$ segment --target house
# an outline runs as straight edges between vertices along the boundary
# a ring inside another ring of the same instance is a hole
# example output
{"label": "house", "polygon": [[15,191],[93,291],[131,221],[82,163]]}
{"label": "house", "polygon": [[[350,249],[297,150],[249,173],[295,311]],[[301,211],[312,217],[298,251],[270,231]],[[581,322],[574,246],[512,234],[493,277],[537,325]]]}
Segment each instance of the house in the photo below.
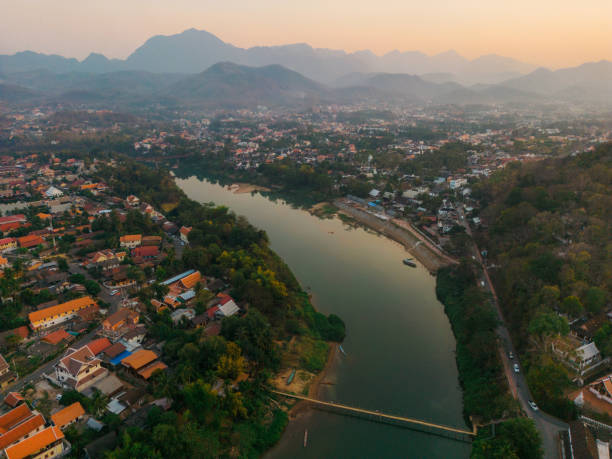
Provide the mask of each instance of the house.
{"label": "house", "polygon": [[122,365],[144,379],[149,379],[156,370],[164,370],[168,367],[162,362],[157,360],[158,358],[157,354],[150,350],[141,349],[141,350],[135,352],[121,361]]}
{"label": "house", "polygon": [[125,235],[120,237],[120,246],[123,247],[132,249],[133,248],[140,246],[142,241],[142,237],[139,233],[134,235]]}
{"label": "house", "polygon": [[172,321],[175,325],[179,323],[184,319],[187,319],[188,321],[192,320],[195,316],[195,312],[193,309],[189,309],[181,308],[183,309],[178,309],[172,312],[171,315],[171,319]]}
{"label": "house", "polygon": [[192,227],[188,227],[182,226],[179,231],[180,237],[180,238],[184,243],[188,243],[189,241],[188,236],[191,231],[192,231]]}
{"label": "house", "polygon": [[17,247],[17,241],[15,238],[7,237],[9,238],[4,238],[0,239],[0,253],[16,249]]}
{"label": "house", "polygon": [[81,392],[101,379],[107,376],[108,370],[102,367],[100,362],[86,345],[78,349],[70,348],[55,366],[55,378],[62,386],[71,388]]}
{"label": "house", "polygon": [[158,246],[161,244],[162,240],[161,236],[143,236],[142,239],[142,245],[145,246]]}
{"label": "house", "polygon": [[133,258],[137,258],[150,259],[158,257],[160,255],[160,251],[158,246],[151,245],[149,246],[142,246],[132,249],[131,253]]}
{"label": "house", "polygon": [[21,459],[26,458],[43,459],[41,458],[50,459],[63,455],[64,451],[69,448],[69,444],[65,439],[61,429],[55,426],[51,426],[15,444],[4,449],[4,453],[7,459]]}
{"label": "house", "polygon": [[184,289],[190,289],[194,288],[197,283],[202,281],[202,277],[200,272],[199,271],[195,271],[195,272],[184,277],[179,281],[179,285]]}
{"label": "house", "polygon": [[122,328],[132,328],[139,320],[139,314],[135,311],[125,308],[120,308],[119,310],[105,319],[102,324],[103,331],[107,334],[116,335],[122,332]]}
{"label": "house", "polygon": [[138,207],[140,204],[140,200],[137,196],[131,195],[126,198],[126,202],[127,206],[134,208]]}
{"label": "house", "polygon": [[[601,364],[602,360],[601,354],[594,342],[584,344],[580,341],[570,336],[556,338],[551,344],[552,349],[555,354],[561,358],[562,362],[575,371],[578,375],[582,376]],[[606,358],[603,362],[607,361]]]}
{"label": "house", "polygon": [[106,348],[103,352],[106,357],[110,359],[113,359],[121,354],[126,351],[126,347],[122,344],[118,342],[113,344],[110,347]]}
{"label": "house", "polygon": [[9,215],[2,217],[0,217],[0,225],[8,224],[13,223],[24,223],[28,220],[24,214],[16,214],[14,215]]}
{"label": "house", "polygon": [[95,356],[96,356],[104,352],[107,348],[111,347],[111,342],[106,337],[93,340],[86,345]]}
{"label": "house", "polygon": [[46,197],[52,199],[57,198],[63,196],[63,192],[57,188],[53,186],[50,186],[44,193]]}
{"label": "house", "polygon": [[[29,416],[23,419],[1,435],[0,436],[0,449],[4,450],[11,445],[15,444],[41,431],[45,428],[45,421],[43,416],[39,413],[31,412],[30,410]],[[26,406],[23,404],[18,407]]]}
{"label": "house", "polygon": [[229,295],[223,294],[219,294],[218,296],[220,299],[218,306],[218,309],[215,314],[217,318],[222,318],[229,317],[235,314],[240,310],[234,301]]}
{"label": "house", "polygon": [[73,300],[54,306],[29,313],[28,316],[33,330],[37,330],[62,323],[76,316],[77,312],[86,308],[95,307],[97,308],[97,303],[89,296],[84,297]]}
{"label": "house", "polygon": [[17,238],[17,241],[20,247],[25,248],[30,248],[35,247],[44,243],[45,242],[43,238],[37,235],[28,235],[21,237]]}
{"label": "house", "polygon": [[23,397],[20,393],[16,392],[9,392],[5,398],[4,403],[13,408],[15,407],[19,404],[24,401]]}
{"label": "house", "polygon": [[585,344],[579,347],[575,350],[576,354],[576,362],[581,370],[582,370],[600,361],[601,359],[601,354],[594,342],[590,342],[592,343]]}
{"label": "house", "polygon": [[142,344],[146,335],[146,327],[143,325],[139,325],[134,328],[123,335],[121,339],[121,343],[125,345],[126,348],[132,350],[136,348]]}
{"label": "house", "polygon": [[55,426],[59,427],[62,431],[66,427],[67,427],[83,419],[85,415],[85,411],[80,402],[76,402],[62,409],[51,416],[51,420]]}
{"label": "house", "polygon": [[59,345],[62,341],[69,342],[74,341],[74,336],[68,333],[63,329],[59,329],[44,336],[42,339],[46,342],[53,345]]}
{"label": "house", "polygon": [[3,389],[9,385],[17,379],[17,375],[12,371],[11,371],[10,367],[3,356],[0,354],[0,389]]}
{"label": "house", "polygon": [[5,269],[9,267],[10,265],[7,258],[0,256],[0,269]]}

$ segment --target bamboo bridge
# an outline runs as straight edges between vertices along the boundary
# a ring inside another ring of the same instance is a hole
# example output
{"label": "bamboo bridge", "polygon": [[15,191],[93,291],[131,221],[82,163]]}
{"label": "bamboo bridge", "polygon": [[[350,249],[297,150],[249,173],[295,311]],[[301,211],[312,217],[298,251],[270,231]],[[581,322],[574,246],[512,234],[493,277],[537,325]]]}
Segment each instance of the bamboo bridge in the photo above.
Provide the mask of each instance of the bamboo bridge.
{"label": "bamboo bridge", "polygon": [[272,393],[285,397],[310,403],[318,407],[341,413],[341,414],[350,415],[376,422],[387,423],[403,427],[421,431],[427,433],[465,442],[471,442],[477,433],[476,425],[473,431],[466,430],[434,423],[422,420],[400,416],[388,414],[377,411],[369,410],[331,402],[322,401],[299,395],[272,390]]}

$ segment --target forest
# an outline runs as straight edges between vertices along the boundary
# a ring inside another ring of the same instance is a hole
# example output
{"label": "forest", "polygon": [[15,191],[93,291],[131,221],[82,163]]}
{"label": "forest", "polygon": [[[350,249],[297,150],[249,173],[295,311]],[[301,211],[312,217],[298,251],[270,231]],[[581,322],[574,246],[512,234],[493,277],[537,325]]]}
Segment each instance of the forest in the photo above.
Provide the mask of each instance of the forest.
{"label": "forest", "polygon": [[586,323],[603,323],[593,338],[605,358],[612,355],[612,330],[605,315],[610,306],[612,279],[612,144],[605,144],[592,151],[573,156],[527,163],[513,163],[472,188],[482,207],[481,216],[485,224],[475,236],[481,248],[486,248],[493,278],[504,314],[527,371],[527,378],[536,401],[545,411],[565,419],[573,419],[577,410],[567,396],[572,387],[573,374],[551,351],[551,342],[567,335],[571,328]]}

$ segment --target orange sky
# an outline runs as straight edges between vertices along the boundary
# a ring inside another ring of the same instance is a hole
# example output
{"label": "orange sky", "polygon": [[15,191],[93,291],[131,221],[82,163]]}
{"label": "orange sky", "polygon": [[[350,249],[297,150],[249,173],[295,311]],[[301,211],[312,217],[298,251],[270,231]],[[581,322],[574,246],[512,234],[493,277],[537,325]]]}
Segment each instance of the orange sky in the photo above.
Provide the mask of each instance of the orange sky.
{"label": "orange sky", "polygon": [[105,0],[101,2],[78,0],[29,0],[8,2],[1,7],[3,19],[0,29],[0,53],[5,54],[28,49],[40,52],[59,54],[82,59],[91,51],[101,52],[109,57],[124,58],[152,35],[177,33],[191,27],[207,30],[225,41],[242,47],[306,42],[313,46],[348,50],[370,49],[379,54],[394,50],[417,50],[432,54],[452,49],[469,58],[491,53],[512,57],[531,63],[555,68],[604,59],[612,60],[612,0],[430,0],[417,2],[409,0],[308,0]]}

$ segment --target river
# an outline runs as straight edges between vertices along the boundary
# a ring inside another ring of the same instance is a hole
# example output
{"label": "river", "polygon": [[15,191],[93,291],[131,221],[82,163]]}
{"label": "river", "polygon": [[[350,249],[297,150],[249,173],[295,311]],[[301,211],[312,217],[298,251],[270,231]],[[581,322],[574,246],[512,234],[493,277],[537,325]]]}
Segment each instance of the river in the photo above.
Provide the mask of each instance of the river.
{"label": "river", "polygon": [[[347,356],[337,355],[337,363],[325,380],[333,384],[321,386],[319,397],[326,400],[434,422],[460,428],[466,428],[462,415],[462,397],[455,360],[455,342],[448,319],[435,295],[435,279],[419,264],[416,269],[404,266],[401,260],[408,255],[399,244],[362,229],[350,229],[337,218],[322,220],[281,201],[274,202],[258,194],[234,194],[221,186],[192,177],[175,181],[192,199],[226,206],[267,232],[271,246],[286,262],[303,286],[312,294],[315,306],[323,313],[336,313],[346,322],[347,335],[343,345]],[[271,458],[463,458],[469,457],[470,445],[406,429],[316,410],[309,410],[295,421],[291,421],[279,444],[265,456]],[[308,429],[308,446],[303,448],[304,429]]]}

